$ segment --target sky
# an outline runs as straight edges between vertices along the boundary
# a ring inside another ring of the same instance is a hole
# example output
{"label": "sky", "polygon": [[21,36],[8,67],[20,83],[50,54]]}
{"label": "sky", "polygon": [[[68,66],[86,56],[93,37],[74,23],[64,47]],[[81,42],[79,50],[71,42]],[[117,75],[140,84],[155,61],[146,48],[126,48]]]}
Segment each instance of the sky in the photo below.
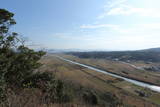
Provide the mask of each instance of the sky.
{"label": "sky", "polygon": [[27,42],[26,44],[31,48],[37,48],[60,49],[82,49],[89,50],[87,49],[96,50],[136,50],[150,48],[160,47],[160,0],[1,0],[0,7],[6,9],[15,14],[14,17],[17,23],[12,29],[17,32],[25,38],[26,38]]}

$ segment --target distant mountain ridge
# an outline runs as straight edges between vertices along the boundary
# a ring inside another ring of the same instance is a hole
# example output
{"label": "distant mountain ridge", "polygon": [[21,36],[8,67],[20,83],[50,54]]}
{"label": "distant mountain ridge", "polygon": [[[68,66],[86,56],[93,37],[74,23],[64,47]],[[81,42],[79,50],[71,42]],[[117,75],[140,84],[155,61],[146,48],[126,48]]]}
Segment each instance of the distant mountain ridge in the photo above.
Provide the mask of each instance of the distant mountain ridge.
{"label": "distant mountain ridge", "polygon": [[132,51],[109,51],[111,52],[107,51],[100,51],[84,52],[70,52],[67,54],[73,54],[71,55],[77,56],[81,58],[96,58],[107,59],[112,60],[127,61],[138,61],[153,62],[160,62],[160,48],[153,48],[149,49],[140,50]]}
{"label": "distant mountain ridge", "polygon": [[160,47],[158,48],[152,48],[141,50],[139,51],[143,51],[154,52],[160,52]]}
{"label": "distant mountain ridge", "polygon": [[135,52],[133,51],[139,52],[137,51],[142,52],[160,52],[160,47],[156,48],[151,48],[147,49],[135,50],[122,50],[124,51],[120,50],[122,51],[118,50],[119,51],[113,50],[115,51],[111,50],[102,50],[94,49],[96,50],[92,49],[45,49],[44,51],[48,52],[49,53],[57,53],[70,52]]}

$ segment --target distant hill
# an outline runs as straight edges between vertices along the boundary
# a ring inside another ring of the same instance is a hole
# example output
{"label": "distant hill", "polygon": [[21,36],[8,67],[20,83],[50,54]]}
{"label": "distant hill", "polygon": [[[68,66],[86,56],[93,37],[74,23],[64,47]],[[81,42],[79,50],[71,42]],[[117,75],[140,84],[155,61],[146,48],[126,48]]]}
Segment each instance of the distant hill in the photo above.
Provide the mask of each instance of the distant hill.
{"label": "distant hill", "polygon": [[160,52],[160,48],[152,48],[148,49],[141,50],[139,51],[143,51],[154,52]]}
{"label": "distant hill", "polygon": [[60,53],[73,52],[87,52],[94,51],[98,51],[100,50],[87,49],[47,49],[43,50],[49,53]]}
{"label": "distant hill", "polygon": [[46,49],[45,51],[49,53],[58,53],[71,52],[87,52],[92,50],[88,50],[78,49]]}
{"label": "distant hill", "polygon": [[135,51],[114,51],[110,52],[102,51],[86,52],[71,52],[67,54],[71,54],[77,56],[81,58],[97,58],[106,59],[113,60],[128,61],[139,61],[154,62],[160,62],[160,48],[150,48],[152,49],[147,49]]}

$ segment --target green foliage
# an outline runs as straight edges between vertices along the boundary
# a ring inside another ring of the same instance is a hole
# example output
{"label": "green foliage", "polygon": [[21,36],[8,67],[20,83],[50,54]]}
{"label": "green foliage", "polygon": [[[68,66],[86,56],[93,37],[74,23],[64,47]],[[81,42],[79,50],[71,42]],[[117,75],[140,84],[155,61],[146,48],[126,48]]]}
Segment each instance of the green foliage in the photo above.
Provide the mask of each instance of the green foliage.
{"label": "green foliage", "polygon": [[46,72],[38,72],[34,74],[29,76],[30,77],[25,78],[23,82],[22,81],[22,86],[25,88],[38,88],[44,90],[46,90],[46,88],[48,85],[48,83],[54,80],[54,77],[52,73]]}
{"label": "green foliage", "polygon": [[6,94],[6,87],[11,85],[12,86],[16,86],[21,87],[24,80],[30,76],[33,75],[33,71],[39,67],[40,67],[41,64],[38,62],[40,59],[45,53],[41,51],[37,52],[25,46],[24,45],[21,41],[18,34],[14,32],[10,32],[10,27],[16,24],[15,20],[13,18],[14,14],[4,9],[0,9],[0,99],[2,102],[5,98]]}
{"label": "green foliage", "polygon": [[6,85],[4,79],[1,78],[0,81],[0,104],[4,102],[6,99]]}
{"label": "green foliage", "polygon": [[25,78],[25,79],[22,84],[24,88],[36,88],[40,89],[46,94],[45,99],[45,103],[49,103],[47,102],[54,103],[64,103],[72,101],[73,96],[72,93],[72,88],[68,87],[68,85],[66,84],[61,80],[56,79],[54,75],[53,74],[49,72],[45,72],[41,73],[42,72],[38,72],[34,74],[29,76],[30,77]]}
{"label": "green foliage", "polygon": [[9,32],[9,28],[13,25],[17,23],[15,21],[13,18],[14,14],[4,9],[0,9],[0,72],[1,70],[0,74],[1,78],[4,78],[6,82],[15,85],[20,86],[22,81],[24,81],[24,80],[26,77],[31,75],[35,69],[36,69],[40,66],[40,62],[39,64],[38,61],[45,53],[41,51],[37,52],[24,46],[21,42],[19,38],[17,33],[13,32]]}
{"label": "green foliage", "polygon": [[20,86],[23,81],[28,77],[32,75],[33,71],[39,67],[40,67],[40,65],[42,64],[38,63],[38,61],[44,53],[40,52],[36,52],[23,46],[19,46],[17,50],[17,51],[13,57],[12,55],[12,60],[8,59],[11,64],[9,65],[11,66],[7,66],[8,68],[7,73],[6,71],[5,77],[8,83],[13,84],[19,86]]}
{"label": "green foliage", "polygon": [[34,71],[42,65],[37,61],[41,60],[39,59],[46,53],[42,51],[36,52],[34,50],[30,49],[24,45],[20,38],[18,34],[14,32],[10,32],[9,30],[12,25],[16,24],[15,20],[13,18],[14,14],[4,9],[0,9],[0,100],[2,101],[6,98],[6,94],[5,92],[7,84],[9,86],[28,88],[38,88],[47,93],[47,95],[50,99],[52,102],[56,102],[60,103],[63,102],[67,102],[71,100],[71,98],[67,90],[65,85],[62,81],[58,80],[55,80],[55,77],[50,73],[45,73],[47,72],[41,73],[39,72],[35,73]]}
{"label": "green foliage", "polygon": [[1,37],[0,35],[1,40],[0,38],[1,42],[0,40],[0,46],[2,41],[3,41],[2,38],[4,39],[8,37],[9,36],[5,37],[3,37],[5,36],[1,34],[5,34],[8,33],[9,29],[9,27],[17,23],[15,21],[13,18],[14,14],[4,9],[0,9],[0,31]]}

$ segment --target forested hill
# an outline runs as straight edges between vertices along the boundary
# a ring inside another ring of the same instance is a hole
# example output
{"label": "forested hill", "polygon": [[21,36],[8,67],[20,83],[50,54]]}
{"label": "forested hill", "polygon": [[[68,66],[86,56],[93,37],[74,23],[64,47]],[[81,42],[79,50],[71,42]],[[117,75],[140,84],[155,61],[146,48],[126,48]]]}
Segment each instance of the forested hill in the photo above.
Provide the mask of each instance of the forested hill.
{"label": "forested hill", "polygon": [[109,52],[101,51],[85,52],[71,52],[67,54],[73,54],[71,55],[77,56],[81,58],[100,58],[113,60],[128,61],[140,61],[155,62],[160,62],[160,48],[151,48],[153,49],[148,49],[136,51],[115,51]]}
{"label": "forested hill", "polygon": [[149,48],[151,49],[146,49],[140,51],[151,52],[160,52],[160,48]]}

